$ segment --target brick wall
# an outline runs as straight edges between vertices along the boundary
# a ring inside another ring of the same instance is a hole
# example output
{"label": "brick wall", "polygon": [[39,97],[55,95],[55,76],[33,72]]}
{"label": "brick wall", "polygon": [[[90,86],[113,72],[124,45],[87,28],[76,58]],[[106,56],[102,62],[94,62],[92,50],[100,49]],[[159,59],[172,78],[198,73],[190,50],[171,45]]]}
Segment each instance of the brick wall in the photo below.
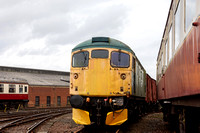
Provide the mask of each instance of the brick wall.
{"label": "brick wall", "polygon": [[69,88],[67,87],[50,86],[49,86],[29,86],[29,93],[28,97],[29,101],[28,106],[31,107],[35,107],[35,104],[36,96],[39,96],[39,106],[37,107],[47,107],[47,96],[50,96],[50,107],[56,107],[58,106],[57,101],[58,100],[57,97],[60,96],[61,100],[61,105],[59,106],[64,107],[66,107],[67,103],[67,96],[69,96]]}

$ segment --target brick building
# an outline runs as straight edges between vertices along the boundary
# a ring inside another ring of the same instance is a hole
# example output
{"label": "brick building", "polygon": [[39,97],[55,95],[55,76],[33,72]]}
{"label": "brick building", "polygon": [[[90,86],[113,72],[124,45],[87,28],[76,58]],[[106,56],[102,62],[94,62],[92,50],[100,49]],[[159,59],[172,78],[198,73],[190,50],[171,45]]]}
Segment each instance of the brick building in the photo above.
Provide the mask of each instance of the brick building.
{"label": "brick building", "polygon": [[68,98],[69,100],[69,77],[70,73],[68,72],[55,71],[47,70],[30,69],[24,68],[8,67],[0,66],[0,82],[1,84],[5,83],[14,84],[16,79],[22,79],[28,82],[28,101],[29,99],[28,106],[31,107],[47,107],[47,106],[51,107],[55,107],[59,106],[64,107],[69,103]]}

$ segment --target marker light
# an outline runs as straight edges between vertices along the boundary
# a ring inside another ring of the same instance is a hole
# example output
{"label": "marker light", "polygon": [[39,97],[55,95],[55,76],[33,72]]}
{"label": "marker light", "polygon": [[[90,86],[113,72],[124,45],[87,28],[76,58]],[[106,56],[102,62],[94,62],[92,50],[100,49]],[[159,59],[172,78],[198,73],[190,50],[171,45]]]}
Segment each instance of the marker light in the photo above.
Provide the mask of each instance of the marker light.
{"label": "marker light", "polygon": [[76,73],[74,73],[73,77],[74,75],[74,79],[78,79],[78,74]]}
{"label": "marker light", "polygon": [[90,98],[88,97],[86,98],[86,102],[90,103],[88,102],[90,102]]}
{"label": "marker light", "polygon": [[109,101],[110,105],[112,102],[112,98],[110,98]]}
{"label": "marker light", "polygon": [[124,73],[123,72],[120,76],[122,80],[125,80],[126,78],[126,74]]}

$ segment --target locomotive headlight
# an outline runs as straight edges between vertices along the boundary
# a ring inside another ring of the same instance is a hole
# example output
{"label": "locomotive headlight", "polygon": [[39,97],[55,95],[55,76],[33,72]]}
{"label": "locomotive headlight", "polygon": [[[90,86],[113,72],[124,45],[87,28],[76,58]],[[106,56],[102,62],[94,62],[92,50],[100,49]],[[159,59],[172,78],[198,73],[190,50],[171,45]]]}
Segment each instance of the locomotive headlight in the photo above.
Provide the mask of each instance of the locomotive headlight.
{"label": "locomotive headlight", "polygon": [[123,97],[117,97],[119,98],[115,98],[112,100],[113,104],[119,106],[123,106],[124,102],[124,101]]}
{"label": "locomotive headlight", "polygon": [[126,78],[126,74],[124,73],[123,72],[120,76],[122,80],[125,80]]}
{"label": "locomotive headlight", "polygon": [[74,73],[73,77],[75,78],[73,79],[78,79],[78,74],[76,73]]}

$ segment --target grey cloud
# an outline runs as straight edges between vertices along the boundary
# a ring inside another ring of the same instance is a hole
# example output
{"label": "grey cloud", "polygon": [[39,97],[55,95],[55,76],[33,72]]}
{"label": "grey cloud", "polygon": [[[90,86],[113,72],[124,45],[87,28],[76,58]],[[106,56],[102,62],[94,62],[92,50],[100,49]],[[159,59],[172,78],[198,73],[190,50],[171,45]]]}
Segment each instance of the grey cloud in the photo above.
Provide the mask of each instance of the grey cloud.
{"label": "grey cloud", "polygon": [[49,36],[48,43],[51,44],[66,44],[72,42],[77,42],[78,40],[82,40],[90,38],[93,36],[97,36],[101,35],[106,36],[114,36],[121,33],[121,29],[122,30],[126,20],[127,15],[127,11],[126,7],[120,5],[116,5],[112,7],[109,7],[105,10],[95,13],[91,13],[91,15],[87,16],[87,18],[84,22],[80,27],[77,26],[79,22],[72,24],[70,24],[69,29],[68,29],[64,32],[58,36],[55,35]]}
{"label": "grey cloud", "polygon": [[71,39],[70,35],[75,33],[77,29],[76,21],[75,23],[70,16],[70,13],[85,9],[89,7],[93,7],[97,4],[104,1],[99,1],[89,0],[85,1],[79,0],[75,1],[67,0],[58,0],[54,1],[42,0],[44,1],[38,0],[21,0],[17,1],[7,0],[5,1],[0,1],[0,6],[1,10],[0,15],[0,43],[1,53],[6,49],[15,45],[19,45],[34,38],[41,38],[46,37],[51,41],[47,41],[55,45],[60,43],[63,44],[67,42]]}
{"label": "grey cloud", "polygon": [[57,46],[55,45],[48,45],[50,46],[46,46],[45,48],[29,49],[28,48],[24,49],[20,49],[17,54],[19,56],[27,56],[25,55],[36,56],[45,55],[46,56],[50,55],[54,55],[58,53],[59,50]]}

